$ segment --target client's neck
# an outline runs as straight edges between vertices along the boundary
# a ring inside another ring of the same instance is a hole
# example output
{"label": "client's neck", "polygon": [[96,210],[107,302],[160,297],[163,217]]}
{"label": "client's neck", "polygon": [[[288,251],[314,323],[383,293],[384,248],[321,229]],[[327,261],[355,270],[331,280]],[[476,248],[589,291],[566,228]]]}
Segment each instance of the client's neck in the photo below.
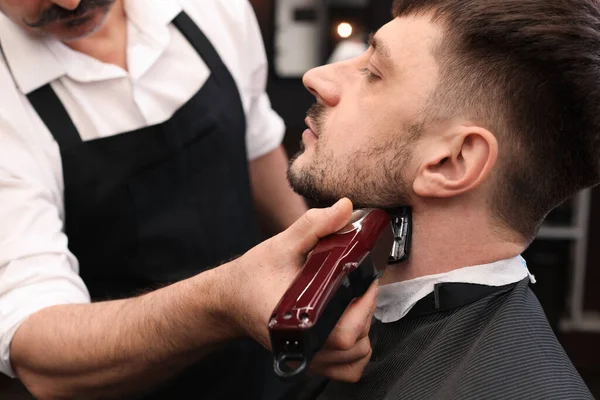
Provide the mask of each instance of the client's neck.
{"label": "client's neck", "polygon": [[470,211],[468,207],[457,207],[445,207],[423,211],[417,208],[413,209],[413,226],[412,241],[409,259],[401,264],[389,267],[379,283],[384,284],[408,280],[423,276],[448,272],[462,267],[485,264],[519,255],[526,247],[525,242],[517,238],[509,239],[493,228],[489,218],[485,212],[479,213]]}

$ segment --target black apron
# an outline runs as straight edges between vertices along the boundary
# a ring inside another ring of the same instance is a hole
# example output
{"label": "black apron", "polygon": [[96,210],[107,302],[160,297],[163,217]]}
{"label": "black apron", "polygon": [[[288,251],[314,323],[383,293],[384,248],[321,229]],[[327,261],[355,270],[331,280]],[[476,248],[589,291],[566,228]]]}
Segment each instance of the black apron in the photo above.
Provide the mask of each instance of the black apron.
{"label": "black apron", "polygon": [[[51,87],[47,85],[28,95],[29,100],[51,132],[60,147],[64,177],[65,229],[69,239],[69,248],[80,262],[80,273],[94,301],[130,297],[190,277],[242,254],[259,242],[259,231],[252,202],[245,140],[246,122],[240,95],[232,76],[207,38],[183,11],[173,22],[192,45],[211,71],[210,77],[201,89],[166,122],[110,137],[83,142],[65,109]],[[148,398],[261,399],[269,353],[250,340],[236,342],[212,355]]]}

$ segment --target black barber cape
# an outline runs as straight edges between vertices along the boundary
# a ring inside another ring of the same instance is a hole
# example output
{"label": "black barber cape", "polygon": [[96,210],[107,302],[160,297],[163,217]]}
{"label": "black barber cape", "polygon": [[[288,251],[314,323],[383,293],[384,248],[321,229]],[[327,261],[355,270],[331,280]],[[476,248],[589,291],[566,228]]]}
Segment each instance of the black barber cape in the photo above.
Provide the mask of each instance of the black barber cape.
{"label": "black barber cape", "polygon": [[[65,187],[65,231],[69,238],[69,248],[79,260],[80,273],[94,301],[130,297],[193,276],[245,252],[259,241],[259,229],[255,217],[250,186],[246,148],[246,120],[240,96],[235,81],[209,40],[183,11],[173,22],[209,67],[211,76],[201,89],[168,120],[163,123],[108,137],[84,142],[54,90],[49,84],[27,95],[29,100],[54,137],[60,148]],[[268,377],[269,353],[248,338],[221,347],[170,382],[136,399],[262,399]],[[199,324],[197,329],[209,329]],[[200,298],[203,293],[193,293]]]}
{"label": "black barber cape", "polygon": [[375,323],[371,332],[373,355],[360,382],[355,384],[332,382],[314,386],[295,398],[324,400],[475,399],[594,399],[555,337],[535,296],[528,286],[529,278],[518,283],[501,287],[451,283],[437,285],[434,293],[419,301],[405,317],[393,323]]}

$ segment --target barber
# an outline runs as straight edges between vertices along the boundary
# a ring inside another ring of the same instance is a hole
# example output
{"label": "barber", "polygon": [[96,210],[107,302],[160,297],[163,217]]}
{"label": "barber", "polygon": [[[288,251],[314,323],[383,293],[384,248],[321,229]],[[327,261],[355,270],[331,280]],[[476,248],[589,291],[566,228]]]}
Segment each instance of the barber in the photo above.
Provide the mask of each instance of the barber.
{"label": "barber", "polygon": [[[259,398],[263,390],[263,363],[270,345],[266,332],[268,316],[302,264],[304,257],[320,236],[333,232],[348,220],[351,207],[347,200],[333,210],[306,211],[305,203],[289,189],[285,176],[287,159],[281,147],[283,124],[271,108],[265,92],[266,62],[257,23],[247,0],[206,0],[195,2],[131,0],[0,0],[0,316],[0,373],[20,379],[37,398],[187,398]],[[335,379],[357,380],[370,352],[366,331],[374,296],[370,296],[348,313],[312,371]],[[269,222],[273,232],[281,231],[297,221],[290,229],[247,252],[261,240],[255,210]]]}

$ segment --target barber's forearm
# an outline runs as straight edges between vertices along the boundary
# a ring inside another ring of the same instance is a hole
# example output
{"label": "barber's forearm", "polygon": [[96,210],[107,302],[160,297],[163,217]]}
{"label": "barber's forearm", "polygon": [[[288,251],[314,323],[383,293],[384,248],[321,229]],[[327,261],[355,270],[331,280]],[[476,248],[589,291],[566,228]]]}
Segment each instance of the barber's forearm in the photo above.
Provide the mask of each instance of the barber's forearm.
{"label": "barber's forearm", "polygon": [[225,341],[233,338],[234,332],[226,328],[219,309],[218,286],[213,271],[208,271],[193,278],[136,298],[82,305],[66,305],[51,307],[34,314],[23,323],[14,336],[11,347],[11,360],[17,375],[35,396],[42,399],[103,398],[120,398],[129,393],[135,393],[150,388],[173,375]]}
{"label": "barber's forearm", "polygon": [[307,211],[307,205],[303,198],[295,193],[290,187],[287,178],[288,157],[284,149],[281,145],[273,151],[257,159],[250,162],[250,173],[255,204],[264,226],[272,234],[278,233],[286,229]]}

